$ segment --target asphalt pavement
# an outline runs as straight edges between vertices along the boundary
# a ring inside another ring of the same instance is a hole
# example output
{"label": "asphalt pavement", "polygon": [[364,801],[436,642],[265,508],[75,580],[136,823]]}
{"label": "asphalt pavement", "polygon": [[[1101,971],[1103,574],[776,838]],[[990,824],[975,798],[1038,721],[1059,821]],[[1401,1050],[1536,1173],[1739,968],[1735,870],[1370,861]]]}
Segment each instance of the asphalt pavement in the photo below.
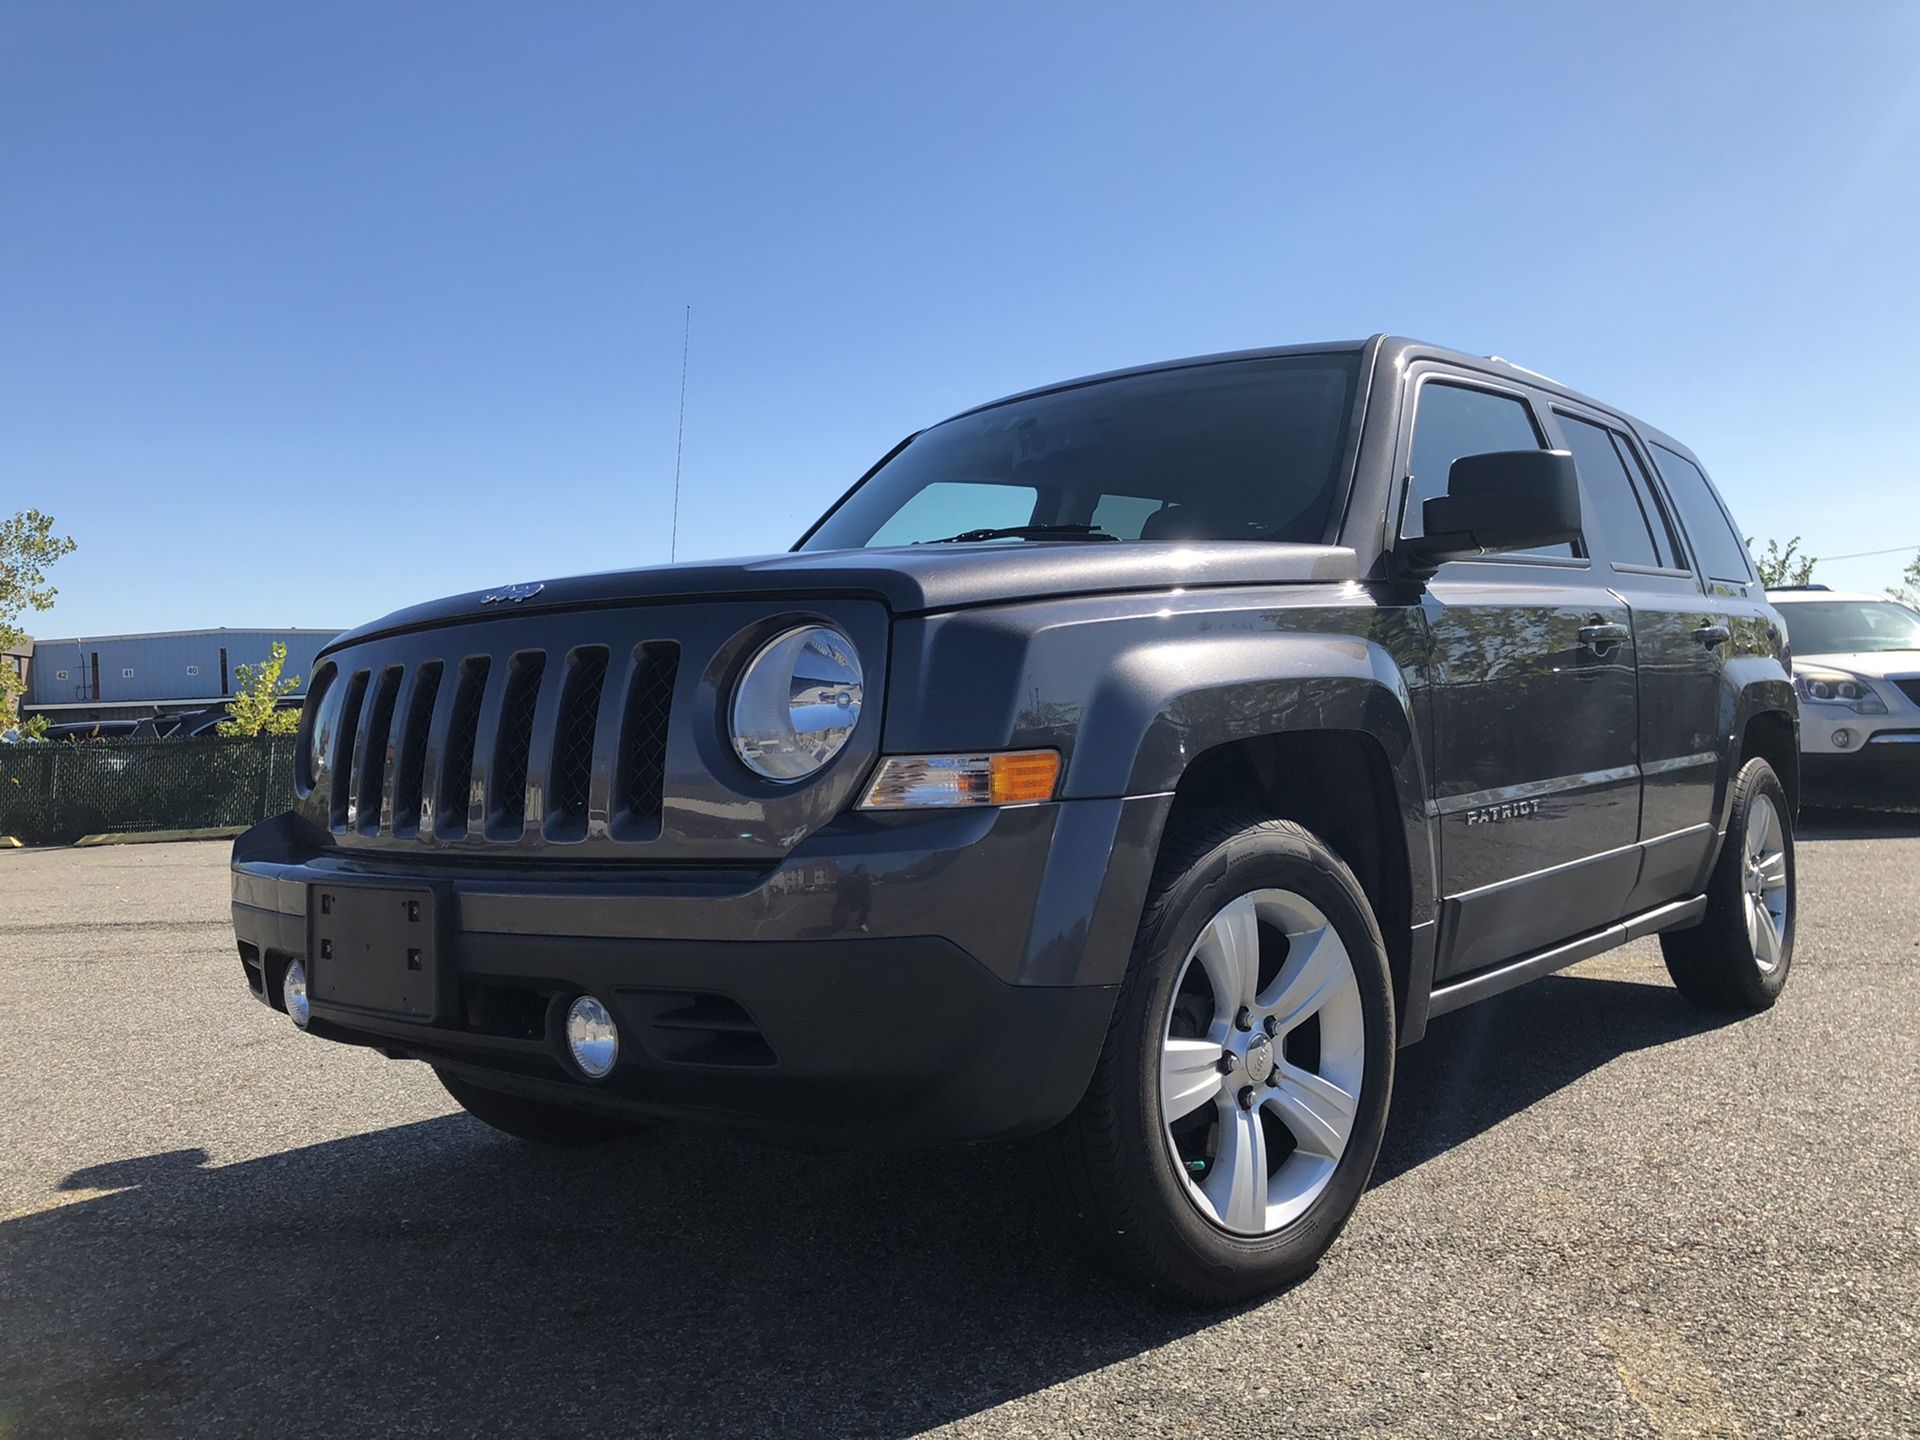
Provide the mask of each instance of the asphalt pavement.
{"label": "asphalt pavement", "polygon": [[503,1139],[458,1113],[426,1069],[308,1039],[248,996],[227,928],[223,843],[0,853],[0,1437],[478,1435],[1084,1436],[1515,1435],[1915,1435],[1920,1414],[1920,820],[1828,822],[1802,840],[1799,950],[1786,995],[1771,1013],[1732,1020],[1692,1011],[1668,985],[1654,944],[1642,943],[1442,1020],[1401,1061],[1390,1132],[1372,1192],[1319,1271],[1283,1295],[1227,1313],[1170,1308],[1115,1285],[1060,1248],[1029,1199],[1020,1148],[814,1156],[678,1128],[598,1151],[551,1153]]}

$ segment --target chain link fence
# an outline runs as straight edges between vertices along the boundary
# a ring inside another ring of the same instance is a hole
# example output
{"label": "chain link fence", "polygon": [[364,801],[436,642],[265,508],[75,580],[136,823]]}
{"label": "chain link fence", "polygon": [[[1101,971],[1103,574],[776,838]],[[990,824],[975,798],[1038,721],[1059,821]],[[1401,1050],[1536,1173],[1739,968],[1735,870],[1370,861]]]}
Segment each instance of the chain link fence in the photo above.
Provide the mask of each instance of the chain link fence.
{"label": "chain link fence", "polygon": [[248,825],[293,807],[293,735],[57,743],[0,746],[0,832],[33,844],[68,843],[88,834]]}

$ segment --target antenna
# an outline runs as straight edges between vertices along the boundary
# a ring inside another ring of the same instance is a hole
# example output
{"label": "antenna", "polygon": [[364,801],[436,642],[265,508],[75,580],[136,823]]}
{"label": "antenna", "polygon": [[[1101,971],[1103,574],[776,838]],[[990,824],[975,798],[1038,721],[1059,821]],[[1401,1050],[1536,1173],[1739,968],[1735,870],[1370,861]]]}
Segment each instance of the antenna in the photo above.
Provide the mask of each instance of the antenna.
{"label": "antenna", "polygon": [[676,438],[676,461],[674,479],[670,541],[670,564],[677,560],[677,523],[683,453],[685,408],[691,321],[691,304],[686,307],[683,335],[683,350],[678,422]]}

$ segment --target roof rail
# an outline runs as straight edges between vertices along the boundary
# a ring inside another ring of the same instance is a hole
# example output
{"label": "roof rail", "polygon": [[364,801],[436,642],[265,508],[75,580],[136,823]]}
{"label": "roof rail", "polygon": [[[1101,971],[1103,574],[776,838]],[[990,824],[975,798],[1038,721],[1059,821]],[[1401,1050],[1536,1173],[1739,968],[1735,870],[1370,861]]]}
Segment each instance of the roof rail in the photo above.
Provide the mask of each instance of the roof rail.
{"label": "roof rail", "polygon": [[1526,374],[1532,375],[1551,384],[1563,386],[1565,383],[1543,373],[1518,364],[1499,355],[1489,355],[1484,358],[1492,362],[1501,364]]}

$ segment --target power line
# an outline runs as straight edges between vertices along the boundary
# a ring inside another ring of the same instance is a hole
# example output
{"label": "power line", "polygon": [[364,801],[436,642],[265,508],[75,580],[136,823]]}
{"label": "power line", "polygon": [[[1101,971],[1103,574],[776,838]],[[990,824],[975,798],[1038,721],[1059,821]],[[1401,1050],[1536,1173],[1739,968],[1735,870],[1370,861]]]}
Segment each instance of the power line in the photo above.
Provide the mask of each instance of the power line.
{"label": "power line", "polygon": [[677,522],[683,454],[684,424],[690,339],[691,309],[690,303],[686,308],[683,336],[683,357],[676,442],[676,462],[674,479],[670,541],[670,564],[677,559]]}
{"label": "power line", "polygon": [[1879,550],[1832,556],[1823,556],[1813,557],[1817,562],[1822,563],[1859,558],[1868,558],[1886,555],[1904,553],[1910,551],[1920,551],[1920,543]]}

